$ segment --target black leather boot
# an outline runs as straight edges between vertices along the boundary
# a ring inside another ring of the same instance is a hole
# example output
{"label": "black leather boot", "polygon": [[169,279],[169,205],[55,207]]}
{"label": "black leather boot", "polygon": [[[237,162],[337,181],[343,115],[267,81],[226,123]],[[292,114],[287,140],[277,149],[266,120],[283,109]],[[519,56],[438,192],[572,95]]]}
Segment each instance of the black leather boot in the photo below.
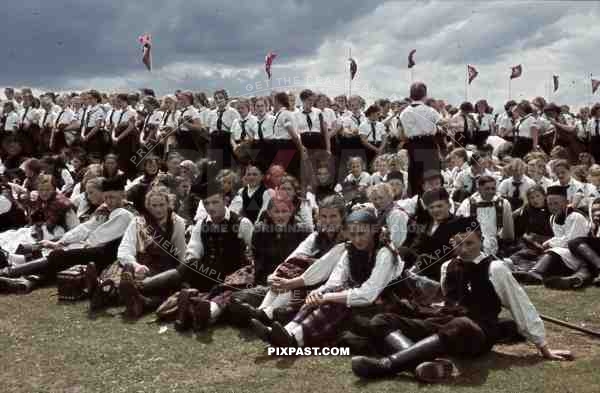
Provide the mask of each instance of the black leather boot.
{"label": "black leather boot", "polygon": [[592,281],[592,275],[588,267],[584,263],[574,274],[567,276],[560,276],[550,277],[544,280],[544,285],[549,288],[561,290],[578,289],[583,287],[587,284]]}
{"label": "black leather boot", "polygon": [[549,253],[544,253],[539,259],[530,271],[524,272],[513,272],[513,275],[517,281],[523,284],[538,285],[543,284],[545,274],[549,271],[551,267],[555,262],[558,257],[553,254]]}
{"label": "black leather boot", "polygon": [[444,353],[445,349],[438,335],[432,335],[416,343],[409,348],[398,352],[390,356],[378,359],[360,356],[352,358],[352,370],[357,376],[365,378],[372,378],[390,376],[402,371],[412,370],[415,364],[431,360]]}
{"label": "black leather boot", "polygon": [[7,277],[14,278],[28,275],[32,274],[36,274],[43,273],[45,269],[49,266],[49,261],[45,258],[41,258],[22,264],[8,267],[0,270],[0,277]]}
{"label": "black leather boot", "polygon": [[600,257],[587,243],[583,242],[579,242],[575,247],[569,247],[572,252],[578,257],[582,259],[587,263],[591,273],[594,284],[597,285],[600,283]]}
{"label": "black leather boot", "polygon": [[181,275],[177,269],[171,269],[158,274],[151,277],[145,278],[140,284],[140,290],[143,295],[149,296],[163,292],[167,289],[171,289],[178,288],[181,286],[182,279]]}
{"label": "black leather boot", "polygon": [[394,331],[385,336],[383,342],[386,353],[392,354],[409,348],[413,346],[414,342],[407,337],[399,331]]}

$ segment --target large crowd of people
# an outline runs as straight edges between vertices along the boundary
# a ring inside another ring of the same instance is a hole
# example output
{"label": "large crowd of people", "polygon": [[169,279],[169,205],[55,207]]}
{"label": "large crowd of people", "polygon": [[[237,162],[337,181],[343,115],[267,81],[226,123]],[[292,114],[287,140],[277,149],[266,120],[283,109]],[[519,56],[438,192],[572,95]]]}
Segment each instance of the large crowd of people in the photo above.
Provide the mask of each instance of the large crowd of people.
{"label": "large crowd of people", "polygon": [[[210,99],[203,93],[180,91],[158,98],[151,89],[109,95],[95,90],[67,94],[45,93],[37,97],[27,88],[6,88],[0,121],[2,192],[0,200],[0,293],[25,293],[54,282],[73,298],[88,297],[91,312],[124,304],[126,317],[136,319],[151,311],[181,330],[199,331],[217,322],[248,326],[263,340],[276,347],[349,345],[355,355],[351,368],[359,377],[372,378],[408,371],[424,382],[449,379],[455,367],[448,357],[482,355],[498,342],[531,341],[548,360],[571,359],[570,352],[549,349],[542,320],[520,284],[567,290],[600,284],[600,164],[600,103],[572,114],[569,107],[546,102],[542,97],[507,104],[497,113],[483,100],[453,105],[427,96],[427,86],[419,81],[410,86],[409,97],[399,101],[380,99],[368,105],[360,95],[331,97],[306,89],[299,93],[279,92],[257,97],[229,97],[225,90],[216,90]],[[499,318],[503,306],[511,312],[512,319]]]}

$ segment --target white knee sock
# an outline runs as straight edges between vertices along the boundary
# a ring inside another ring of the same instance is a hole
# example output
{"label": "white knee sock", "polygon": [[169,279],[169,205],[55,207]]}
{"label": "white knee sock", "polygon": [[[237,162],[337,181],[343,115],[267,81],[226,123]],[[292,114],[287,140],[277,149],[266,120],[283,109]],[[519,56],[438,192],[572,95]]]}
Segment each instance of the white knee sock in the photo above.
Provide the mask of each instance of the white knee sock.
{"label": "white knee sock", "polygon": [[296,339],[298,346],[303,346],[303,330],[301,325],[295,322],[290,322],[285,326],[285,330]]}
{"label": "white knee sock", "polygon": [[[274,309],[287,305],[291,299],[291,292],[288,291],[283,293],[275,294],[273,292],[274,298],[270,299],[271,301],[269,305],[263,308],[258,307],[263,310],[267,316],[271,319],[273,319],[273,313]],[[270,290],[268,294],[272,293]],[[261,306],[262,307],[262,303]]]}
{"label": "white knee sock", "polygon": [[217,305],[216,303],[212,302],[210,302],[210,315],[211,313],[210,323],[214,323],[222,313],[222,308]]}

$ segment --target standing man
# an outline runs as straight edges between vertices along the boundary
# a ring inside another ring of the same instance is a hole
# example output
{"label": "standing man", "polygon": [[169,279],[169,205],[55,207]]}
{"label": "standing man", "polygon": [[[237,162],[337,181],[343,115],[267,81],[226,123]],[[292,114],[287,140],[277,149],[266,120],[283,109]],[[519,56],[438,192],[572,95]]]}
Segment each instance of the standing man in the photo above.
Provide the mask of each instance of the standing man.
{"label": "standing man", "polygon": [[434,109],[424,104],[427,94],[427,86],[422,82],[416,82],[411,85],[410,92],[410,96],[412,103],[401,113],[400,118],[401,124],[408,139],[407,147],[409,158],[409,194],[414,195],[422,192],[423,173],[428,170],[433,170],[440,171],[441,169],[439,153],[434,138],[438,131],[438,126],[443,123],[442,116]]}

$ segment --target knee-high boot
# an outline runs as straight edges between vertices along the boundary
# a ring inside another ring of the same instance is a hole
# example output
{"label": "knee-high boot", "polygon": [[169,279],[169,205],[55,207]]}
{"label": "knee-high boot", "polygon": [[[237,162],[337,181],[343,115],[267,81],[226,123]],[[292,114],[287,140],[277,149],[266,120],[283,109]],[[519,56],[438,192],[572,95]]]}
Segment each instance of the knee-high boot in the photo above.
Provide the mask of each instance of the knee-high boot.
{"label": "knee-high boot", "polygon": [[538,260],[531,270],[527,272],[513,272],[513,276],[520,282],[524,284],[541,285],[545,276],[555,262],[558,257],[551,253],[544,253]]}
{"label": "knee-high boot", "polygon": [[352,369],[355,374],[361,377],[368,378],[380,377],[393,375],[402,371],[412,370],[415,364],[434,359],[445,352],[445,347],[441,341],[439,335],[432,335],[422,340],[407,348],[387,357],[379,359],[359,356],[352,359]]}
{"label": "knee-high boot", "polygon": [[20,265],[7,267],[0,270],[0,277],[5,277],[14,278],[38,273],[42,273],[46,270],[49,265],[49,261],[45,258],[42,258],[21,264]]}
{"label": "knee-high boot", "polygon": [[166,271],[145,279],[140,282],[136,283],[133,278],[130,272],[123,272],[119,287],[119,293],[126,307],[126,316],[133,318],[138,318],[142,316],[145,310],[158,306],[160,302],[157,296],[160,292],[164,292],[177,287],[181,284],[182,276],[176,269],[171,269]]}

